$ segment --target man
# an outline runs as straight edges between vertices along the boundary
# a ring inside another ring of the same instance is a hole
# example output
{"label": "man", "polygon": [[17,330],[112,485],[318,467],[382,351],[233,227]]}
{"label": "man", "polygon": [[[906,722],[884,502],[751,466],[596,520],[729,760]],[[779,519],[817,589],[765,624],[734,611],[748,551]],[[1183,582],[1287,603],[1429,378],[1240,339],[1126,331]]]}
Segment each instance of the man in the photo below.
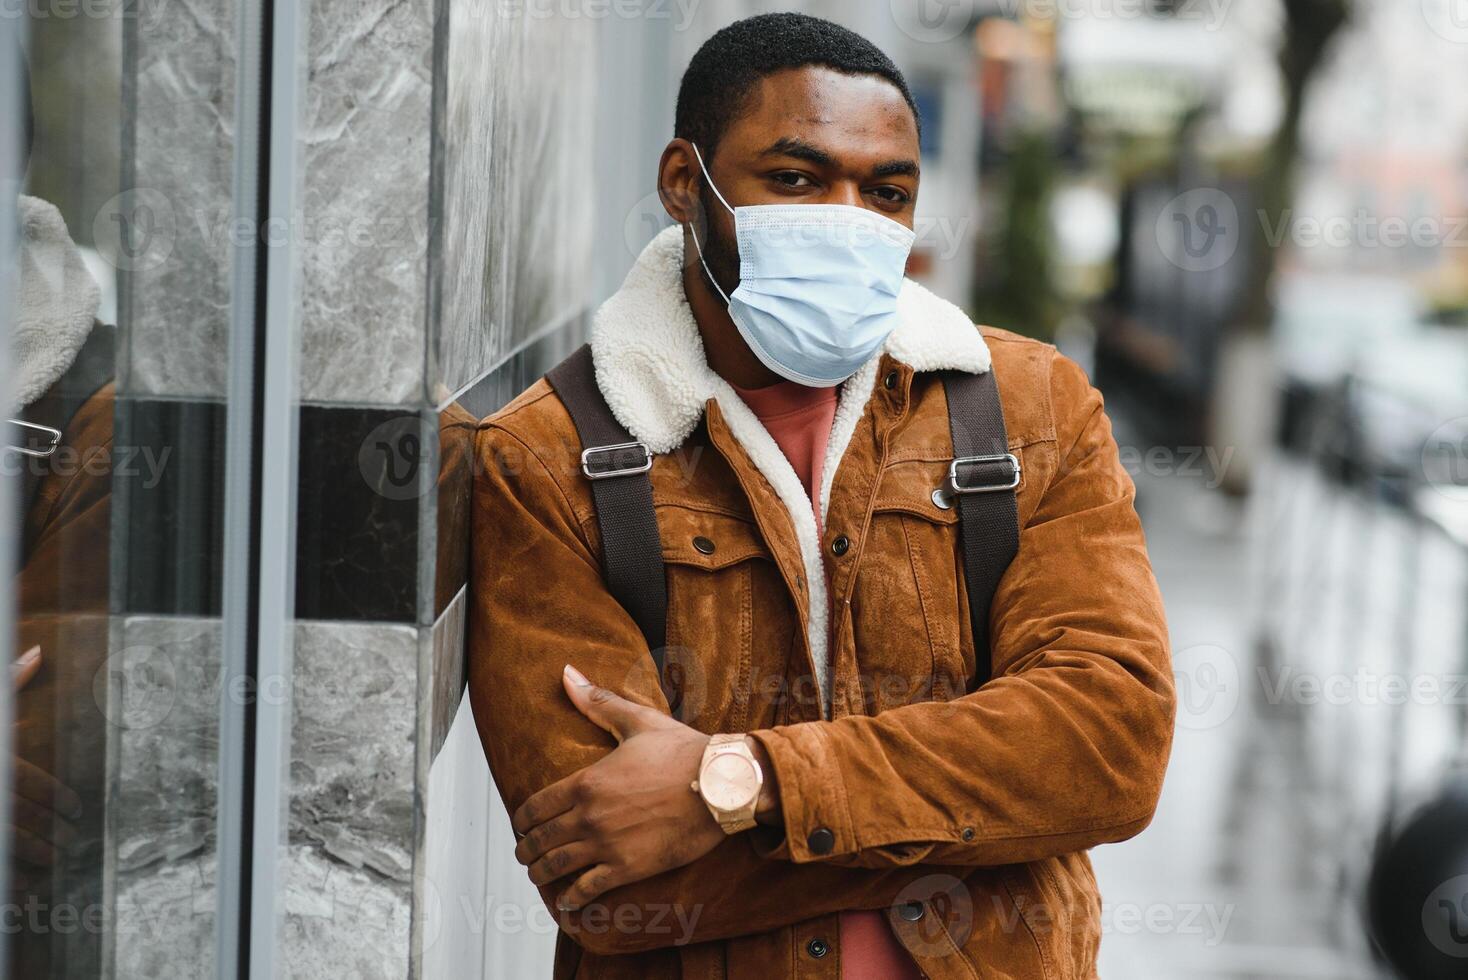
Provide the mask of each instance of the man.
{"label": "man", "polygon": [[[1078,368],[1046,345],[972,324],[961,311],[902,278],[919,186],[919,121],[902,75],[870,42],[827,22],[783,13],[741,21],[713,36],[694,57],[681,83],[675,129],[657,173],[661,201],[678,226],[657,236],[590,328],[596,387],[620,425],[653,454],[649,476],[666,583],[666,648],[650,649],[645,625],[610,593],[603,575],[604,528],[563,391],[542,380],[481,424],[476,448],[469,691],[489,763],[519,838],[516,853],[560,921],[557,977],[1093,977],[1101,906],[1085,849],[1139,833],[1153,814],[1170,745],[1173,699],[1163,613],[1102,401]],[[942,489],[955,455],[943,378],[993,373],[1015,465],[1018,550],[994,592],[980,662],[970,621],[958,509]]]}

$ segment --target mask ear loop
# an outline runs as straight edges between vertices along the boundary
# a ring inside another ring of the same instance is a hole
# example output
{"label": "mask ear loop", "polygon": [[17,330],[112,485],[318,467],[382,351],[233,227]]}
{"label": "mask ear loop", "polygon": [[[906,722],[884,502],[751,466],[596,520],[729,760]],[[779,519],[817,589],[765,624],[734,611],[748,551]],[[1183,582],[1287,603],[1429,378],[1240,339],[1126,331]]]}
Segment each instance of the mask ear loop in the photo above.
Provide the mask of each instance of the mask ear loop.
{"label": "mask ear loop", "polygon": [[[694,223],[690,221],[688,226],[699,255],[699,259],[707,277],[719,294],[725,300],[726,306],[731,304],[731,300],[719,284],[706,263],[701,245],[699,241]],[[693,148],[705,180],[726,209],[737,218],[737,213],[723,197],[709,174],[696,144],[689,142]]]}
{"label": "mask ear loop", "polygon": [[699,151],[697,144],[689,142],[692,146],[704,177],[713,191],[720,201],[732,215],[736,214],[736,210],[727,201],[721,194],[708,171]]}

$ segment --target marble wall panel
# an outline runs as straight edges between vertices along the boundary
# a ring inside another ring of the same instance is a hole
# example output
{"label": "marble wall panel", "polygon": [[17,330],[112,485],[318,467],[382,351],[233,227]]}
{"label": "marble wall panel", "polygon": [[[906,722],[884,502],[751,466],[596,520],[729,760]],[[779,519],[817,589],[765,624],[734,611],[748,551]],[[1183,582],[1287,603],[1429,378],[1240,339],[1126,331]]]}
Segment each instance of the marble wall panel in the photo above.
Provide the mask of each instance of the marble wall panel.
{"label": "marble wall panel", "polygon": [[591,139],[600,102],[597,88],[598,22],[588,17],[546,17],[537,5],[504,4],[495,0],[458,0],[449,7],[445,104],[442,126],[442,263],[434,272],[441,280],[442,304],[435,321],[433,389],[442,399],[474,380],[525,341],[581,311],[590,300],[597,161]]}
{"label": "marble wall panel", "polygon": [[294,219],[301,260],[301,397],[307,401],[419,404],[424,398],[429,186],[434,3],[430,0],[318,0],[312,3],[306,58],[307,82],[299,151],[303,179],[300,214]]}
{"label": "marble wall panel", "polygon": [[302,621],[295,630],[288,864],[278,907],[282,915],[281,962],[290,978],[356,977],[365,980],[410,977],[410,935],[414,916],[413,879],[421,843],[421,822],[416,818],[418,785],[417,699],[420,688],[420,630],[408,625]]}
{"label": "marble wall panel", "polygon": [[[414,864],[422,833],[415,821],[420,631],[411,626],[344,623],[300,623],[295,630],[289,836],[281,910],[281,958],[290,977],[408,977]],[[132,618],[117,635],[105,688],[115,735],[109,748],[109,823],[106,850],[108,889],[115,903],[116,926],[111,936],[113,975],[192,978],[212,974],[219,688],[219,628],[216,620]]]}
{"label": "marble wall panel", "polygon": [[188,16],[157,16],[158,10],[146,9],[147,16],[119,18],[124,32],[123,83],[124,103],[122,192],[98,210],[89,230],[99,252],[118,269],[120,291],[118,317],[126,338],[121,367],[121,393],[223,397],[227,379],[230,282],[230,218],[236,60],[234,0],[200,0],[190,4]]}
{"label": "marble wall panel", "polygon": [[108,821],[105,865],[112,904],[112,976],[186,980],[213,973],[220,654],[220,622],[211,619],[129,617],[113,630],[108,668],[98,688],[111,726],[108,750]]}
{"label": "marble wall panel", "polygon": [[297,624],[295,649],[291,759],[291,843],[315,846],[327,857],[349,868],[369,870],[388,887],[406,886],[412,871],[412,798],[414,790],[414,733],[418,679],[418,630],[409,626],[317,622]]}
{"label": "marble wall panel", "polygon": [[280,226],[232,225],[230,192],[234,145],[235,4],[229,0],[206,0],[190,5],[190,17],[131,17],[124,64],[131,112],[123,147],[125,190],[97,216],[98,250],[118,265],[123,278],[121,318],[129,333],[125,393],[222,397],[227,379],[230,245],[241,238],[294,245],[300,260],[300,393],[303,400],[377,404],[421,404],[425,396],[427,261],[434,3],[430,0],[322,0],[312,3],[304,63],[305,93],[299,124],[300,208]]}
{"label": "marble wall panel", "polygon": [[293,844],[288,849],[280,961],[282,975],[293,980],[380,980],[411,977],[408,956],[411,911],[410,894],[395,882],[385,880],[368,869],[343,865],[316,846]]}
{"label": "marble wall panel", "polygon": [[432,675],[424,687],[420,710],[427,713],[429,765],[436,758],[455,719],[466,681],[464,656],[465,616],[467,604],[466,591],[462,589],[449,604],[440,620],[429,630],[424,630],[424,640],[429,648],[424,654]]}

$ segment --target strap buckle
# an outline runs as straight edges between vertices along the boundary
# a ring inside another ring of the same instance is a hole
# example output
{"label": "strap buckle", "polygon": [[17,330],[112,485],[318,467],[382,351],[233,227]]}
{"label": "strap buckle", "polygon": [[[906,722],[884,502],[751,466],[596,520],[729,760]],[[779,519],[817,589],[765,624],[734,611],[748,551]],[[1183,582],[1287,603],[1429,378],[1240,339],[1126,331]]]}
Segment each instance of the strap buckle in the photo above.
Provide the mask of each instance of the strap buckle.
{"label": "strap buckle", "polygon": [[[948,472],[947,487],[950,493],[958,495],[1010,491],[1017,488],[1021,479],[1021,465],[1019,459],[1012,453],[970,456],[955,458],[950,465]],[[1006,461],[1012,469],[1012,475],[1007,482],[993,483],[965,484],[960,482],[958,470],[961,465],[1005,463]]]}
{"label": "strap buckle", "polygon": [[[584,475],[590,480],[597,480],[634,475],[647,472],[652,468],[653,456],[649,448],[642,442],[629,442],[618,444],[586,448],[581,455],[581,468]],[[642,459],[633,465],[621,465],[624,454],[631,450],[640,450]],[[605,457],[605,466],[593,469],[594,458]]]}
{"label": "strap buckle", "polygon": [[10,445],[4,447],[25,455],[40,458],[46,458],[51,456],[57,451],[64,434],[59,430],[52,427],[17,419],[7,419],[9,423],[20,428],[41,433],[46,437],[48,441],[32,449],[28,444]]}

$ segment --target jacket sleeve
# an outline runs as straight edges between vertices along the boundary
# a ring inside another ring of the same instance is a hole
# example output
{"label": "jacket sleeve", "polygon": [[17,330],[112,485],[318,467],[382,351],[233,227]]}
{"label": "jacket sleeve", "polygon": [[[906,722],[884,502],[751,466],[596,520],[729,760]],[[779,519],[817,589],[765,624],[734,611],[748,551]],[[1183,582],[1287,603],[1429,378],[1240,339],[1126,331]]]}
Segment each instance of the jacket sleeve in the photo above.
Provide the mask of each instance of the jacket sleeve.
{"label": "jacket sleeve", "polygon": [[1170,748],[1174,702],[1165,619],[1133,504],[1134,488],[1119,459],[1100,396],[1075,364],[1055,354],[1049,383],[1057,438],[1053,461],[1025,478],[1045,481],[1042,495],[1021,532],[1020,549],[994,596],[990,625],[995,679],[960,699],[903,706],[875,715],[805,723],[753,733],[767,749],[778,777],[787,838],[770,856],[873,867],[926,863],[975,866],[1026,862],[1127,838],[1145,827],[1155,809]]}
{"label": "jacket sleeve", "polygon": [[[595,554],[570,502],[530,444],[492,423],[478,432],[473,497],[467,686],[478,730],[496,785],[511,813],[533,793],[597,761],[616,747],[612,737],[583,717],[565,696],[561,681],[563,665],[571,662],[594,682],[666,713],[669,709],[654,676],[648,647],[633,621],[606,590]],[[890,906],[904,887],[933,869],[869,869],[769,860],[760,855],[748,834],[738,834],[689,865],[607,893],[589,909],[569,915],[553,908],[564,881],[540,889],[551,915],[586,948],[598,953],[624,953],[761,932],[837,911]]]}

